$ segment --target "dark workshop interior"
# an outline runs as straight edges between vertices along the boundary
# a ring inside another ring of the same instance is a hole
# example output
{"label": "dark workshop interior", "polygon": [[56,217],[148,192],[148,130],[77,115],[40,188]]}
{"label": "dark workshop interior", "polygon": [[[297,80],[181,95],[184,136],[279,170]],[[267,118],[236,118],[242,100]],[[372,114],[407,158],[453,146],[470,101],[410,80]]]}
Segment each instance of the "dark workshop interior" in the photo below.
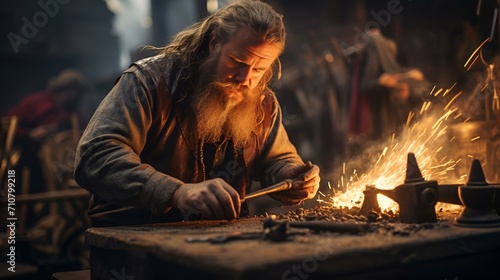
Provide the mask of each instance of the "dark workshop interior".
{"label": "dark workshop interior", "polygon": [[[2,116],[0,144],[0,218],[6,225],[0,233],[0,279],[137,279],[423,279],[479,279],[500,274],[496,266],[500,257],[500,105],[496,77],[500,77],[500,1],[490,0],[262,0],[283,16],[286,32],[286,46],[280,57],[280,79],[276,75],[269,84],[280,104],[283,125],[304,162],[310,161],[320,167],[321,182],[316,196],[298,205],[286,206],[266,195],[248,201],[249,216],[232,221],[222,220],[193,221],[110,227],[91,227],[87,215],[90,193],[76,182],[74,176],[75,154],[80,137],[101,102],[113,87],[118,77],[135,61],[155,55],[147,46],[164,47],[180,30],[238,0],[55,0],[23,1],[0,1],[1,42],[0,51],[2,90],[0,94],[0,112]],[[28,104],[25,98],[57,87],[63,78],[74,79],[81,94],[65,106],[65,122],[36,131],[22,126],[44,118],[41,114],[49,104],[43,99]],[[366,81],[374,63],[380,63],[386,72],[400,72],[398,88],[366,96]],[[264,187],[255,180],[248,192],[255,192]]]}

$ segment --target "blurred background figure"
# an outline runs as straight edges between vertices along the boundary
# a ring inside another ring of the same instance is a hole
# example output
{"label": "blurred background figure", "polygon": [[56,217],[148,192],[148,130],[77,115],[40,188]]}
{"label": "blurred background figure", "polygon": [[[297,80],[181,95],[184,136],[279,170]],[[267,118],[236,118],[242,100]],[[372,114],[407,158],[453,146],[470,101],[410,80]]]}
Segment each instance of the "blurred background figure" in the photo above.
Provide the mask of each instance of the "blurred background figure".
{"label": "blurred background figure", "polygon": [[410,110],[423,101],[423,96],[428,91],[423,73],[419,69],[402,67],[397,60],[397,46],[394,41],[384,36],[378,28],[371,28],[365,34],[366,42],[360,54],[359,68],[354,77],[356,85],[352,90],[352,98],[350,114],[349,131],[349,136],[360,136],[365,137],[369,140],[377,140],[396,132],[404,125]]}
{"label": "blurred background figure", "polygon": [[77,108],[78,103],[87,84],[85,76],[78,69],[69,68],[62,71],[57,75],[49,79],[46,89],[36,92],[27,95],[4,113],[4,117],[15,116],[19,119],[15,141],[15,145],[21,149],[21,158],[19,163],[19,167],[29,167],[31,173],[30,182],[30,192],[39,192],[45,190],[45,183],[38,153],[40,147],[44,141],[58,132],[71,129],[79,129],[85,125],[85,121],[80,117]]}
{"label": "blurred background figure", "polygon": [[13,145],[20,151],[20,159],[13,168],[18,175],[16,179],[16,195],[45,194],[45,199],[40,197],[34,203],[19,204],[19,223],[16,232],[18,233],[19,261],[39,265],[43,262],[47,264],[40,269],[40,276],[49,266],[59,265],[66,267],[78,267],[88,259],[84,250],[83,239],[83,230],[85,226],[85,219],[79,219],[79,213],[86,211],[87,205],[80,200],[69,198],[50,203],[50,193],[73,186],[65,179],[69,176],[67,170],[72,170],[74,162],[74,149],[71,143],[80,137],[80,130],[85,127],[86,121],[78,109],[83,94],[87,87],[87,78],[81,71],[73,68],[66,68],[53,77],[49,78],[45,89],[27,94],[3,114],[3,118],[17,117],[17,128]]}

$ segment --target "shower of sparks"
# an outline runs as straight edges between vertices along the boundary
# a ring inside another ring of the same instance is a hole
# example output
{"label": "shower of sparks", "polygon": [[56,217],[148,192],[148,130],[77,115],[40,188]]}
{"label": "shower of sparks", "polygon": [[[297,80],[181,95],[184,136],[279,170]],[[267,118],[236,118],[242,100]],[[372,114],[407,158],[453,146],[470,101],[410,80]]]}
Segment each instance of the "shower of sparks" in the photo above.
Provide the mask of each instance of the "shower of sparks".
{"label": "shower of sparks", "polygon": [[[464,159],[471,160],[474,156],[451,152],[451,143],[456,143],[456,137],[448,131],[449,122],[456,122],[460,118],[466,118],[461,123],[467,123],[472,117],[463,116],[463,112],[456,106],[455,102],[461,96],[463,92],[452,93],[457,83],[446,89],[433,87],[429,94],[429,98],[447,98],[448,94],[454,95],[447,102],[444,108],[440,109],[442,102],[433,103],[429,100],[424,102],[417,113],[409,112],[405,127],[401,135],[392,134],[390,139],[381,146],[374,146],[367,150],[360,159],[350,159],[349,165],[354,166],[352,174],[348,175],[346,171],[350,169],[344,161],[342,168],[342,173],[335,188],[328,181],[329,194],[320,193],[321,197],[318,201],[334,207],[360,207],[363,200],[363,190],[368,186],[374,186],[381,189],[393,189],[405,181],[407,153],[414,153],[422,175],[427,180],[436,180],[441,183],[463,183],[468,178],[467,174],[461,174],[457,165]],[[486,38],[469,57],[464,66],[469,71],[481,57],[481,49],[491,38]],[[382,210],[398,211],[397,203],[382,195],[377,195],[378,201]],[[439,208],[454,208],[453,205],[438,203]],[[370,166],[364,173],[356,170]],[[454,158],[449,158],[441,154],[453,154]],[[476,141],[481,138],[477,136],[469,141]],[[485,84],[481,91],[488,87],[488,83]],[[478,12],[481,5],[479,0],[478,7]]]}
{"label": "shower of sparks", "polygon": [[[422,114],[431,107],[431,101],[425,101],[420,110],[420,119],[416,117],[415,111],[409,113],[403,132],[398,136],[392,134],[390,139],[382,146],[370,149],[363,158],[358,160],[365,166],[373,162],[367,173],[357,174],[356,168],[351,175],[346,173],[349,168],[344,161],[342,168],[342,173],[335,189],[328,181],[328,186],[332,194],[321,193],[321,198],[317,201],[336,207],[360,207],[363,200],[363,191],[367,185],[371,185],[381,189],[392,189],[405,182],[407,154],[412,152],[416,158],[423,177],[427,180],[436,180],[441,183],[454,183],[464,181],[467,175],[457,174],[455,168],[462,158],[453,159],[441,154],[451,152],[447,149],[456,137],[448,133],[448,121],[454,121],[462,114],[458,108],[453,106],[454,102],[463,92],[459,92],[454,94],[439,114],[439,107],[434,107],[436,112],[426,115]],[[398,211],[397,203],[382,195],[378,195],[379,206],[384,210]],[[446,90],[440,89],[433,94],[435,86],[429,95],[435,98],[443,91],[442,97],[451,92],[456,83]],[[357,165],[358,159],[353,159],[348,165]],[[470,140],[473,141],[478,140],[479,136]],[[378,152],[373,150],[377,148]]]}

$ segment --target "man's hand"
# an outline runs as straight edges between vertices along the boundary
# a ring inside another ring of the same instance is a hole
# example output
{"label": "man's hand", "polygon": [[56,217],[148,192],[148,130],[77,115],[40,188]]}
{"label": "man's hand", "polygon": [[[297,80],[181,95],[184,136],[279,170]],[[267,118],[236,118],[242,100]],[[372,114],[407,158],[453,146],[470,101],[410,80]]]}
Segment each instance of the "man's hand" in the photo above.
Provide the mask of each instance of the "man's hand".
{"label": "man's hand", "polygon": [[312,164],[309,160],[306,164],[293,167],[285,172],[287,173],[285,178],[293,179],[294,178],[298,178],[298,180],[295,180],[291,189],[286,191],[281,192],[283,195],[292,199],[310,199],[314,198],[319,188],[320,178],[319,174],[320,170],[318,166]]}
{"label": "man's hand", "polygon": [[378,81],[379,85],[380,85],[387,88],[394,88],[398,85],[400,77],[400,75],[396,73],[396,74],[387,73],[383,73],[378,79]]}
{"label": "man's hand", "polygon": [[185,215],[189,217],[192,214],[201,216],[204,219],[224,219],[231,220],[235,219],[239,216],[241,204],[239,195],[235,189],[220,178],[217,178],[194,184],[184,184],[175,191],[172,197],[172,206],[178,208]]}
{"label": "man's hand", "polygon": [[388,88],[395,88],[399,86],[404,80],[408,80],[423,81],[425,78],[423,74],[420,70],[416,69],[413,69],[406,72],[400,73],[383,73],[378,79],[378,83],[382,86]]}
{"label": "man's hand", "polygon": [[418,69],[413,69],[404,74],[407,75],[409,79],[410,78],[417,81],[423,81],[425,78],[422,72]]}

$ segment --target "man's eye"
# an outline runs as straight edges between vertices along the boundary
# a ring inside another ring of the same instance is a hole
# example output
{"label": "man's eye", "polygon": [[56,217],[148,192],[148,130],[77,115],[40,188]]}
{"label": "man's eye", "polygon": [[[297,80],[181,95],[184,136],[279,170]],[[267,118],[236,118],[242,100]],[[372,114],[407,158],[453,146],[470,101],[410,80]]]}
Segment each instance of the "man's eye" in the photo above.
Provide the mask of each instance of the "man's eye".
{"label": "man's eye", "polygon": [[241,65],[246,64],[244,62],[233,57],[231,57],[231,60],[236,64]]}

